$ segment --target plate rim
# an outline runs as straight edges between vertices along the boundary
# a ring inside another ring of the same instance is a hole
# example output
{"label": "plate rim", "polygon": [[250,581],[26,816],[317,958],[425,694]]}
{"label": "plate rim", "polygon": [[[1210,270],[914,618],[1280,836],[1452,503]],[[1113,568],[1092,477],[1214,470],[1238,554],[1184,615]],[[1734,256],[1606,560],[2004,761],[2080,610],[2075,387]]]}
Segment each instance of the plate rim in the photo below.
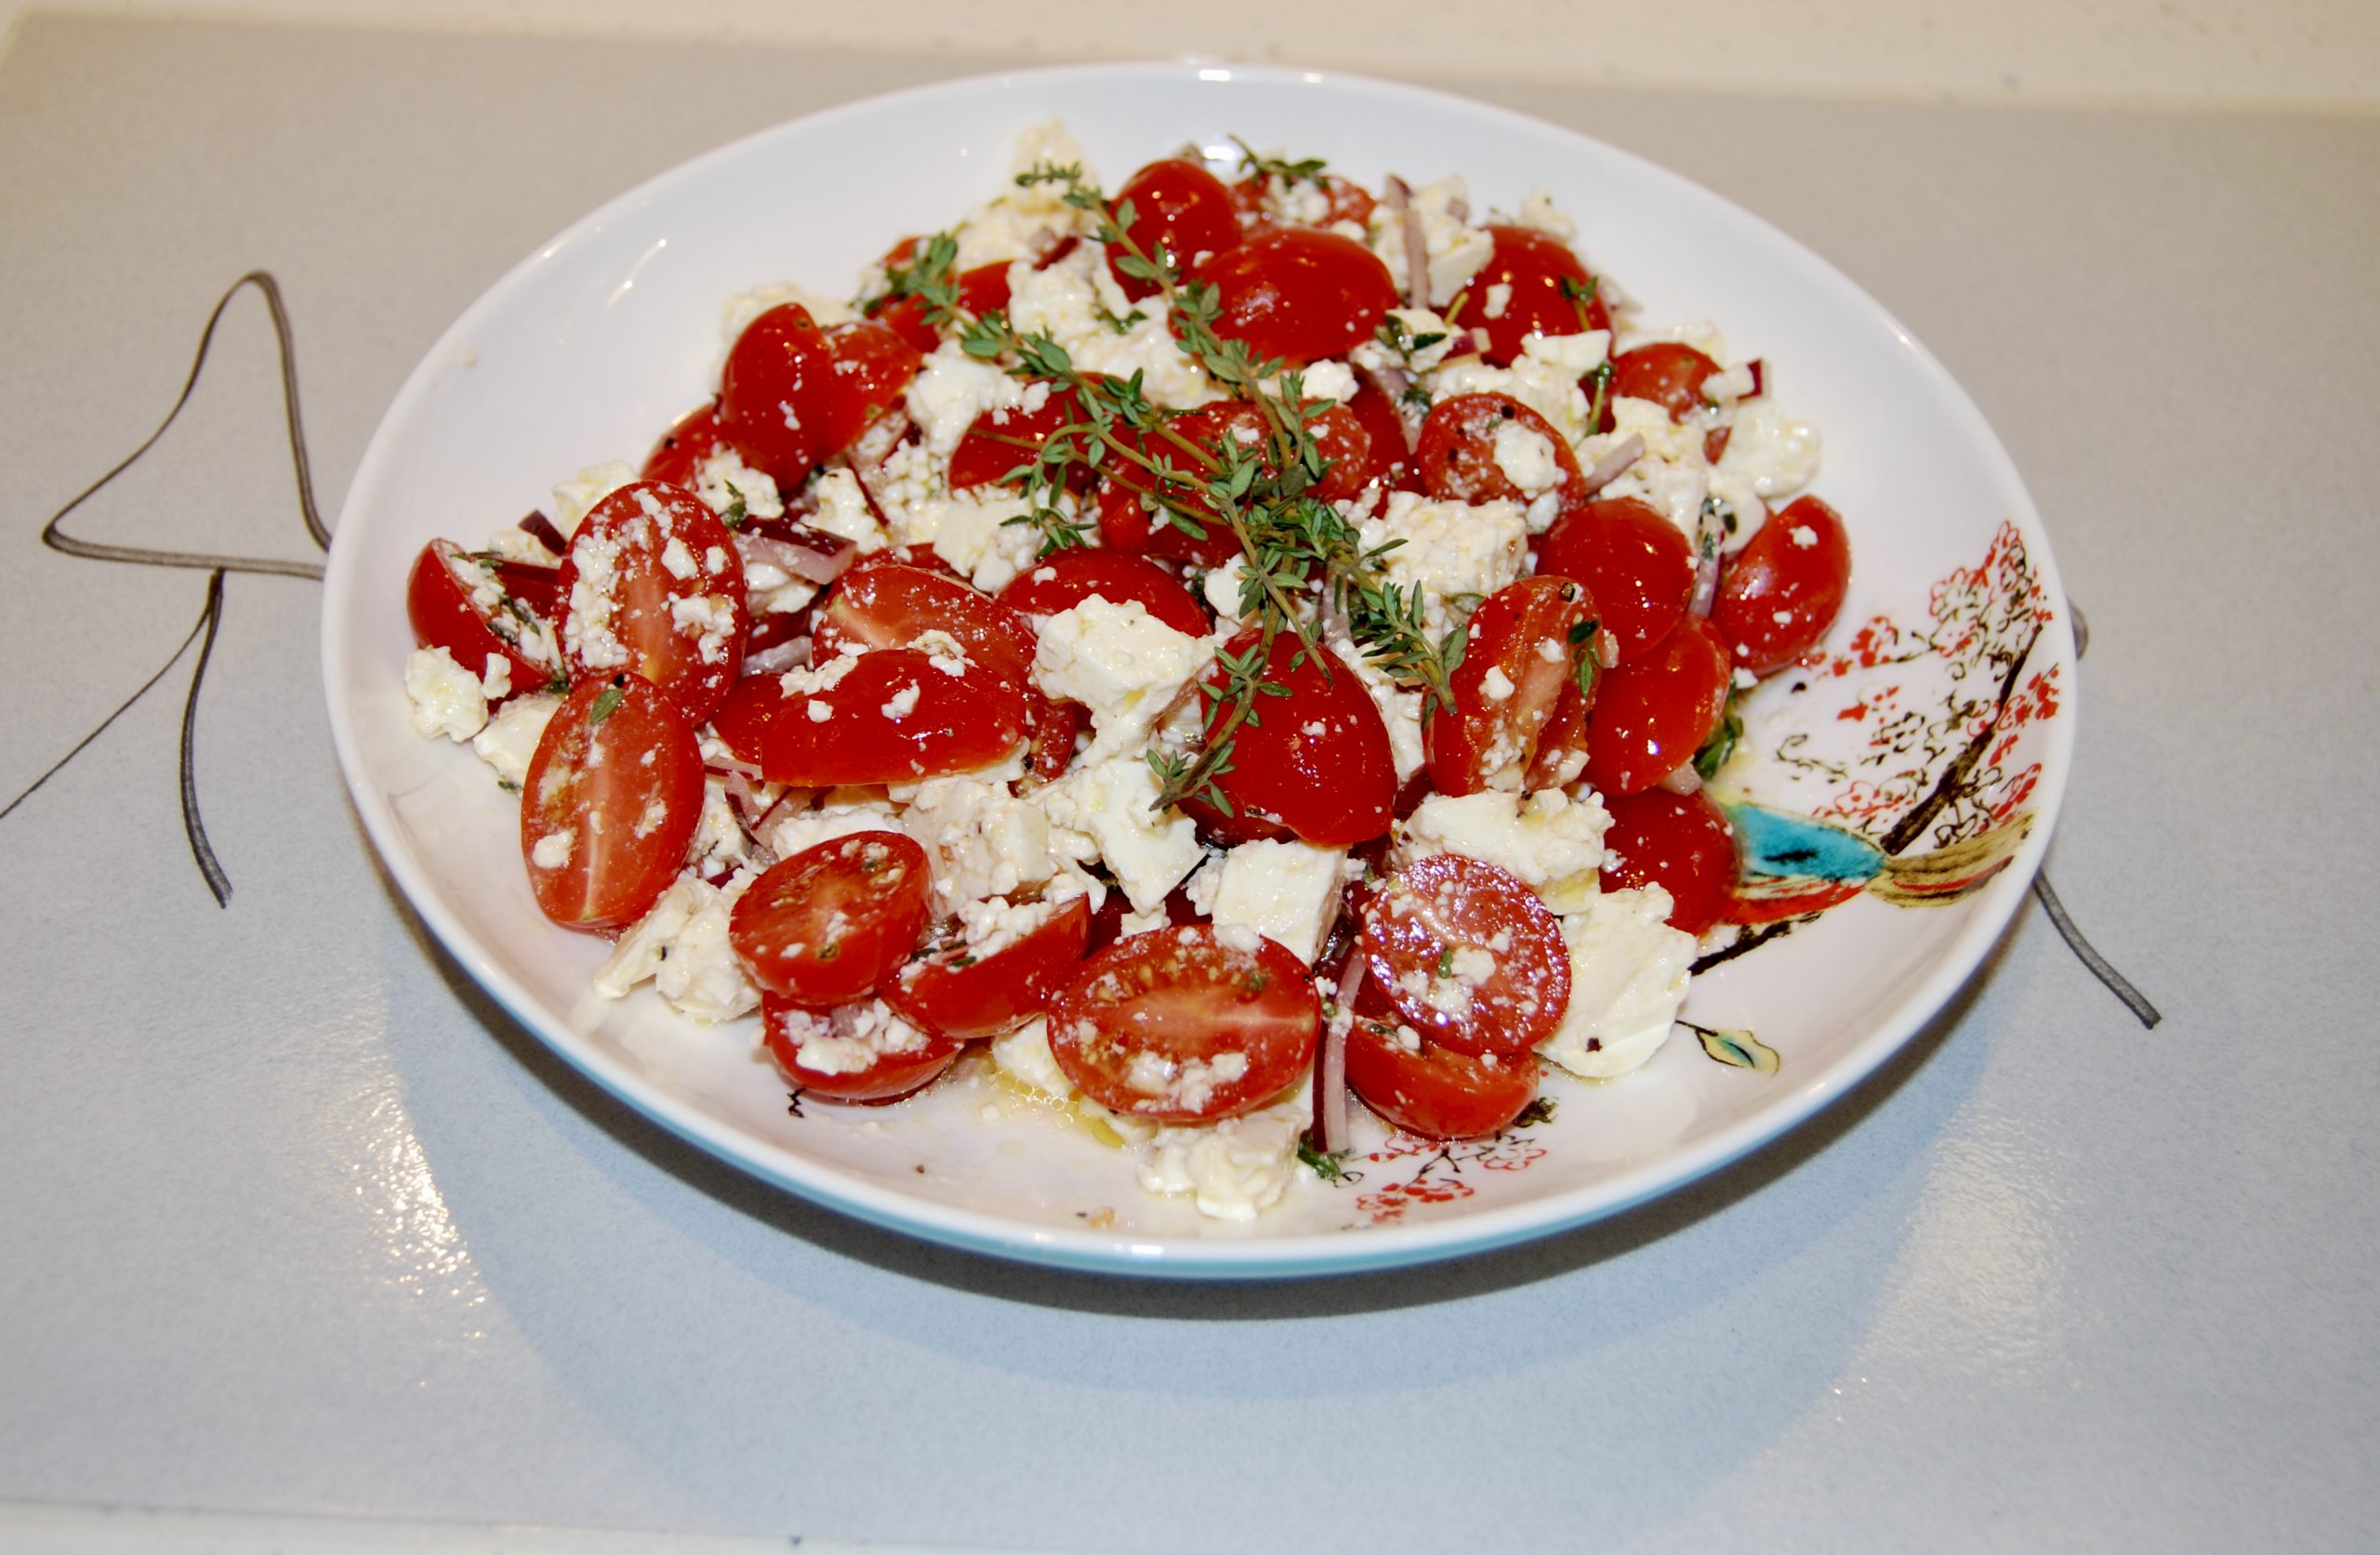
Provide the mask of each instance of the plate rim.
{"label": "plate rim", "polygon": [[2075,665],[2071,613],[2045,525],[2009,453],[1965,389],[1896,314],[1822,256],[1755,213],[1678,172],[1581,131],[1447,90],[1355,73],[1191,58],[1176,60],[1090,62],[959,75],[840,103],[769,125],[675,163],[585,213],[509,268],[442,331],[396,391],[367,441],[340,507],[324,577],[321,635],[323,685],[342,781],[402,903],[509,1016],[597,1087],[685,1142],[770,1184],[879,1229],[993,1257],[1077,1272],[1181,1279],[1271,1279],[1367,1272],[1440,1261],[1554,1237],[1689,1186],[1796,1128],[1860,1085],[1935,1019],[1984,967],[2029,892],[2056,826],[2072,767],[2080,690],[2070,673],[2061,689],[2062,717],[2049,724],[2032,829],[2005,867],[1974,898],[1971,920],[1938,952],[1938,964],[1867,1037],[1786,1093],[1686,1148],[1595,1183],[1529,1201],[1407,1224],[1269,1237],[1163,1237],[1042,1226],[898,1193],[746,1135],[656,1087],[557,1021],[480,946],[413,859],[391,811],[369,787],[351,706],[338,689],[351,666],[335,609],[360,587],[357,545],[340,546],[392,459],[391,427],[491,315],[553,259],[645,204],[657,190],[774,138],[951,94],[1010,92],[1141,74],[1178,83],[1354,91],[1573,140],[1757,230],[1799,263],[1803,275],[1829,287],[1887,327],[1960,423],[1957,429],[1996,476],[2043,587],[2060,608],[2045,628],[2055,665]]}

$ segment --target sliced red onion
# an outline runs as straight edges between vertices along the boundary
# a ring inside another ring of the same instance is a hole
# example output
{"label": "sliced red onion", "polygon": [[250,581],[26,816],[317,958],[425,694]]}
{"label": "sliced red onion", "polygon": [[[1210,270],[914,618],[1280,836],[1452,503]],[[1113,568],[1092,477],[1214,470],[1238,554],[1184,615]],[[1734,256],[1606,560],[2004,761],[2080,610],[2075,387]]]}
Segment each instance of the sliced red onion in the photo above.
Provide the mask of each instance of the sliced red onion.
{"label": "sliced red onion", "polygon": [[1336,993],[1337,1014],[1325,1023],[1316,1070],[1315,1102],[1316,1127],[1322,1153],[1335,1155],[1350,1150],[1352,1143],[1346,1078],[1346,1041],[1354,1022],[1354,1002],[1366,974],[1366,959],[1359,950],[1351,955]]}
{"label": "sliced red onion", "polygon": [[1690,797],[1699,792],[1703,785],[1703,780],[1693,765],[1689,762],[1681,766],[1661,779],[1657,786],[1669,793],[1682,797]]}
{"label": "sliced red onion", "polygon": [[754,790],[753,780],[759,777],[759,770],[740,761],[728,765],[730,758],[715,758],[709,764],[713,771],[724,770],[724,792],[747,831],[755,827],[767,810]]}
{"label": "sliced red onion", "polygon": [[557,557],[564,556],[568,552],[569,541],[542,511],[533,510],[520,521],[517,527],[533,537]]}
{"label": "sliced red onion", "polygon": [[1695,588],[1690,608],[1697,618],[1708,618],[1713,607],[1719,581],[1720,555],[1724,542],[1724,529],[1716,514],[1706,507],[1699,519],[1695,542],[1697,560]]}
{"label": "sliced red onion", "polygon": [[1467,200],[1460,198],[1449,199],[1447,204],[1447,213],[1457,221],[1468,223],[1469,208]]}
{"label": "sliced red onion", "polygon": [[744,675],[774,675],[807,666],[811,663],[812,646],[808,638],[793,638],[785,641],[747,654],[744,660],[743,670]]}
{"label": "sliced red onion", "polygon": [[1412,377],[1401,367],[1385,367],[1378,370],[1357,367],[1356,373],[1385,396],[1396,412],[1408,455],[1418,447],[1419,421],[1408,411],[1404,396],[1412,384]]}
{"label": "sliced red onion", "polygon": [[804,524],[785,525],[775,534],[739,533],[735,540],[740,558],[747,563],[760,560],[803,581],[823,586],[835,581],[857,559],[858,549],[853,542]]}
{"label": "sliced red onion", "polygon": [[842,468],[852,476],[871,513],[878,522],[889,526],[889,521],[866,478],[861,473],[857,462],[848,455],[840,455],[838,461]]}
{"label": "sliced red onion", "polygon": [[1386,204],[1399,216],[1408,272],[1405,299],[1410,308],[1428,308],[1431,299],[1430,282],[1426,242],[1419,213],[1410,204],[1410,190],[1401,178],[1391,176],[1386,182]]}
{"label": "sliced red onion", "polygon": [[1591,496],[1628,469],[1644,455],[1645,446],[1641,434],[1632,432],[1627,438],[1608,451],[1584,474],[1580,482],[1580,495]]}
{"label": "sliced red onion", "polygon": [[727,786],[731,798],[735,797],[736,782],[742,779],[747,789],[751,781],[761,779],[762,773],[758,766],[729,754],[713,754],[704,758],[707,771],[720,774],[728,780]]}

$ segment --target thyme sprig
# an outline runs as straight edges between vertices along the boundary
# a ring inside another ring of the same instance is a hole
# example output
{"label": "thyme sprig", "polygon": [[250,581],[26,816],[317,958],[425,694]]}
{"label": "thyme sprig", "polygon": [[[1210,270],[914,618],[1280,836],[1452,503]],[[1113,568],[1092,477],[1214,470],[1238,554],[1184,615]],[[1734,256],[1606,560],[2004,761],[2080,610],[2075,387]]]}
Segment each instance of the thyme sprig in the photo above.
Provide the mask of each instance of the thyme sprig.
{"label": "thyme sprig", "polygon": [[919,243],[907,266],[887,266],[887,302],[915,296],[924,304],[926,323],[938,330],[959,315],[960,307],[955,267],[958,246],[953,233],[939,231]]}

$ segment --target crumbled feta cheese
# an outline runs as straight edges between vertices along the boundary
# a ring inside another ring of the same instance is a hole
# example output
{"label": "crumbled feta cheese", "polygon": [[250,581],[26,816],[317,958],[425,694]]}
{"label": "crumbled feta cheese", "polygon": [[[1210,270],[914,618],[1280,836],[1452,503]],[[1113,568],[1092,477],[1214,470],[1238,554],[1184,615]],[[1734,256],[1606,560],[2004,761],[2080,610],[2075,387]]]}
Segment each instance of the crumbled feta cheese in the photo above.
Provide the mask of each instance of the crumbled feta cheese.
{"label": "crumbled feta cheese", "polygon": [[1161,307],[1132,304],[1110,275],[1101,245],[1086,243],[1050,268],[1012,267],[1010,319],[1020,333],[1046,333],[1066,350],[1077,371],[1128,379],[1139,372],[1147,399],[1166,408],[1191,409],[1213,400],[1218,394],[1203,367],[1182,349],[1166,323]]}
{"label": "crumbled feta cheese", "polygon": [[482,680],[457,664],[445,647],[414,650],[405,660],[404,688],[411,704],[410,720],[415,731],[425,737],[444,736],[458,743],[473,739],[488,722],[487,696]]}
{"label": "crumbled feta cheese", "polygon": [[1579,233],[1576,223],[1557,207],[1549,193],[1540,187],[1533,186],[1528,190],[1514,223],[1548,232],[1567,244],[1575,243]]}
{"label": "crumbled feta cheese", "polygon": [[[1039,540],[1035,529],[1011,521],[1030,512],[1030,504],[1015,493],[988,484],[943,496],[905,502],[887,509],[894,542],[903,546],[930,545],[938,557],[984,592],[997,593],[1031,563]],[[1071,510],[1071,496],[1061,496],[1061,507]]]}
{"label": "crumbled feta cheese", "polygon": [[1595,895],[1603,856],[1603,836],[1610,821],[1600,800],[1592,796],[1576,800],[1551,787],[1527,796],[1494,789],[1465,796],[1429,795],[1396,830],[1390,863],[1400,869],[1421,858],[1439,853],[1458,853],[1503,868],[1538,891],[1555,912],[1579,911]]}
{"label": "crumbled feta cheese", "polygon": [[[1399,335],[1408,346],[1425,339],[1430,343],[1411,350],[1409,357],[1391,347],[1377,335],[1354,348],[1348,358],[1355,366],[1377,373],[1388,371],[1427,373],[1438,367],[1455,349],[1458,335],[1438,313],[1425,309],[1394,308],[1386,311],[1382,328]],[[1391,330],[1390,320],[1402,329]]]}
{"label": "crumbled feta cheese", "polygon": [[847,468],[826,470],[815,484],[816,511],[809,521],[812,527],[854,543],[863,554],[881,549],[886,543],[884,526],[879,522],[855,478]]}
{"label": "crumbled feta cheese", "polygon": [[795,810],[771,822],[761,839],[781,859],[822,844],[862,832],[902,829],[892,807],[879,800],[845,804],[829,803],[813,810]]}
{"label": "crumbled feta cheese", "polygon": [[1390,494],[1380,515],[1363,520],[1356,526],[1366,550],[1403,541],[1382,559],[1387,580],[1423,595],[1425,631],[1435,640],[1457,623],[1455,595],[1491,595],[1518,577],[1527,534],[1522,508],[1501,500],[1474,506],[1456,501],[1436,502],[1416,493],[1397,492]]}
{"label": "crumbled feta cheese", "polygon": [[1589,402],[1579,380],[1602,363],[1608,353],[1609,336],[1602,330],[1566,336],[1531,335],[1524,342],[1522,358],[1507,369],[1473,360],[1450,362],[1430,377],[1434,403],[1464,394],[1492,392],[1506,394],[1533,409],[1575,447],[1590,435]]}
{"label": "crumbled feta cheese", "polygon": [[1421,715],[1425,693],[1401,688],[1351,643],[1339,639],[1331,644],[1342,661],[1351,666],[1380,714],[1388,735],[1397,780],[1401,785],[1421,769],[1425,762]]}
{"label": "crumbled feta cheese", "polygon": [[1698,942],[1665,923],[1673,902],[1660,887],[1601,893],[1561,921],[1570,957],[1571,997],[1561,1026],[1538,1049],[1540,1054],[1582,1078],[1606,1078],[1633,1072],[1649,1059],[1666,1038],[1687,990]]}
{"label": "crumbled feta cheese", "polygon": [[983,415],[1021,404],[1025,387],[996,363],[970,357],[956,340],[945,342],[926,359],[906,391],[907,412],[922,432],[926,447],[945,461],[970,427]]}
{"label": "crumbled feta cheese", "polygon": [[1190,1194],[1199,1213],[1219,1219],[1248,1222],[1279,1201],[1296,1177],[1298,1142],[1313,1117],[1310,1085],[1302,1085],[1296,1092],[1273,1104],[1210,1125],[1161,1125],[1142,1151],[1137,1178],[1144,1191],[1168,1195]]}
{"label": "crumbled feta cheese", "polygon": [[536,868],[551,871],[566,866],[573,853],[575,841],[575,828],[565,828],[541,837],[530,850],[530,861]]}
{"label": "crumbled feta cheese", "polygon": [[1766,397],[1739,409],[1719,465],[1720,471],[1745,481],[1764,500],[1788,495],[1805,486],[1818,471],[1822,443],[1816,427],[1788,417]]}
{"label": "crumbled feta cheese", "polygon": [[1089,710],[1097,733],[1083,759],[1095,763],[1144,745],[1158,715],[1213,656],[1210,641],[1179,632],[1153,616],[1137,600],[1116,604],[1096,594],[1047,618],[1040,627],[1033,671],[1036,683],[1051,699],[1078,701]]}
{"label": "crumbled feta cheese", "polygon": [[1565,478],[1552,441],[1545,435],[1514,420],[1499,425],[1493,442],[1493,457],[1500,470],[1530,499],[1553,491]]}
{"label": "crumbled feta cheese", "polygon": [[885,1058],[919,1052],[930,1040],[926,1033],[901,1016],[880,998],[837,1007],[825,1017],[801,1023],[794,1058],[801,1067],[827,1075],[861,1074],[874,1067]]}
{"label": "crumbled feta cheese", "polygon": [[946,910],[977,899],[1010,896],[1021,889],[1051,880],[1060,864],[1052,850],[1049,817],[1034,802],[1012,796],[1005,784],[951,776],[921,783],[897,824],[927,852],[937,893]]}
{"label": "crumbled feta cheese", "polygon": [[471,744],[476,754],[494,771],[499,782],[517,789],[525,783],[527,768],[549,721],[563,702],[561,696],[542,692],[513,698],[496,710]]}
{"label": "crumbled feta cheese", "polygon": [[1193,903],[1210,916],[1219,932],[1233,926],[1246,929],[1279,942],[1310,967],[1320,953],[1327,918],[1332,916],[1342,883],[1341,866],[1346,851],[1293,841],[1254,840],[1232,848],[1219,862],[1201,870],[1193,883]]}
{"label": "crumbled feta cheese", "polygon": [[765,521],[780,519],[784,512],[782,494],[771,475],[747,465],[732,447],[722,443],[695,468],[695,494],[707,506],[723,516],[740,497],[747,518]]}
{"label": "crumbled feta cheese", "polygon": [[624,462],[612,461],[583,468],[575,477],[555,485],[551,490],[554,510],[551,517],[555,528],[566,538],[575,534],[585,517],[609,494],[638,481],[638,470]]}
{"label": "crumbled feta cheese", "polygon": [[1078,861],[1102,858],[1136,911],[1150,912],[1197,867],[1202,856],[1195,824],[1177,810],[1152,810],[1158,792],[1154,773],[1137,755],[1125,755],[1099,763],[1079,765],[1058,781],[1035,791],[1029,798],[1050,820],[1052,849],[1063,847]]}

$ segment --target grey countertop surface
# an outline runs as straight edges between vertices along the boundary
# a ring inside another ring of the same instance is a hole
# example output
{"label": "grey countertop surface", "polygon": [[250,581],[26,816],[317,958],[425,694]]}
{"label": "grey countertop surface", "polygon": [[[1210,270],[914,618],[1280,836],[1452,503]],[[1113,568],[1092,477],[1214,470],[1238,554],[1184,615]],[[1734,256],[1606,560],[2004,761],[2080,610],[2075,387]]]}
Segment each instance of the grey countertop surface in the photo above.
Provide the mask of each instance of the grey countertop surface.
{"label": "grey countertop surface", "polygon": [[[910,1243],[779,1194],[689,1149],[592,1089],[494,1006],[429,939],[378,872],[337,780],[316,673],[317,585],[241,573],[225,584],[192,753],[210,839],[231,890],[218,907],[185,845],[175,772],[194,652],[0,822],[0,1500],[1058,1548],[2360,1548],[2380,1525],[2375,1020],[2375,847],[2350,797],[2373,764],[2380,476],[2380,119],[2355,110],[1943,105],[1477,82],[1461,89],[1604,137],[1707,184],[1826,254],[1909,323],[1973,393],[2025,473],[2093,632],[2077,762],[2048,872],[2080,923],[2165,1015],[2146,1031],[2029,908],[1963,997],[1852,1098],[1721,1176],[1580,1232],[1460,1264],[1335,1281],[1191,1288],[1039,1272]],[[205,573],[111,566],[43,549],[43,522],[145,439],[180,390],[201,327],[234,279],[268,269],[287,300],[315,492],[331,516],[383,406],[437,331],[520,255],[610,194],[709,145],[816,106],[987,63],[937,56],[33,17],[0,60],[0,648],[11,666],[0,802],[23,793],[172,656],[207,605]],[[86,535],[313,560],[294,496],[270,319],[253,289],[231,301],[188,411],[152,452],[77,514]]]}

